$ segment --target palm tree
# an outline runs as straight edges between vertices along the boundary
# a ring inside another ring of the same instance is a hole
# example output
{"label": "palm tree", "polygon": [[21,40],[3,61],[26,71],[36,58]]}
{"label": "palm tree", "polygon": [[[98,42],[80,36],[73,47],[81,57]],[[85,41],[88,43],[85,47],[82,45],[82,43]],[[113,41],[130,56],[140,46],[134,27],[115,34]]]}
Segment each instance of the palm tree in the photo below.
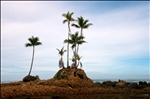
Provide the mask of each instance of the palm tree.
{"label": "palm tree", "polygon": [[90,26],[94,24],[90,23],[89,22],[88,24],[89,20],[84,20],[82,16],[80,16],[79,18],[78,16],[77,23],[79,24],[72,24],[73,27],[80,28],[81,29],[80,36],[83,36],[83,29],[86,29]]}
{"label": "palm tree", "polygon": [[77,49],[77,45],[79,45],[84,43],[87,41],[82,40],[85,38],[83,36],[79,36],[77,31],[75,34],[71,34],[70,37],[70,39],[66,39],[65,38],[64,43],[67,43],[72,44],[71,48],[72,48],[75,60],[75,66],[77,66],[77,58],[78,54]]}
{"label": "palm tree", "polygon": [[60,52],[58,53],[61,57],[61,59],[59,61],[59,67],[62,68],[63,67],[64,68],[63,55],[66,51],[66,49],[65,51],[63,46],[61,49],[62,50],[56,49]]}
{"label": "palm tree", "polygon": [[[70,13],[69,10],[67,14],[62,14],[62,15],[65,19],[64,21],[63,19],[63,24],[67,22],[68,22],[68,41],[69,39],[69,34],[71,34],[70,23],[71,21],[75,21],[74,20],[72,17],[72,15],[75,13],[71,12],[73,13]],[[67,67],[69,67],[69,42],[67,45]]]}
{"label": "palm tree", "polygon": [[31,65],[30,70],[28,76],[30,76],[33,64],[34,57],[35,47],[36,46],[41,45],[43,43],[39,42],[39,38],[37,37],[32,36],[31,38],[28,38],[29,43],[26,43],[25,46],[27,47],[31,47],[32,46],[33,47],[33,51]]}
{"label": "palm tree", "polygon": [[[80,36],[83,36],[83,29],[86,29],[90,26],[94,24],[90,23],[89,22],[88,24],[89,20],[84,20],[84,19],[81,15],[79,18],[78,16],[77,23],[78,24],[72,24],[73,28],[74,27],[82,29],[80,31]],[[78,53],[79,47],[79,46],[78,44],[77,51]]]}

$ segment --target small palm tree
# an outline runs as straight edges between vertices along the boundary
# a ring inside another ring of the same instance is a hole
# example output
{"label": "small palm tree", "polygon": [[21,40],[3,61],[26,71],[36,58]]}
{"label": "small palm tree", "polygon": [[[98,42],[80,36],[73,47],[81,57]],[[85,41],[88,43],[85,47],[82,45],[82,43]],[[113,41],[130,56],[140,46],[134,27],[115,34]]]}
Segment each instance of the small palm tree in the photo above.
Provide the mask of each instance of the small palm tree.
{"label": "small palm tree", "polygon": [[27,47],[31,47],[32,46],[33,47],[33,51],[31,65],[30,70],[28,76],[30,76],[33,64],[34,58],[35,46],[41,45],[43,43],[39,42],[39,38],[37,37],[32,36],[31,38],[28,38],[29,43],[26,43],[25,46]]}
{"label": "small palm tree", "polygon": [[59,67],[62,68],[63,67],[64,68],[63,55],[66,51],[66,49],[65,51],[63,46],[61,49],[62,50],[56,49],[60,52],[58,53],[61,57],[61,59],[59,61]]}
{"label": "small palm tree", "polygon": [[[73,13],[70,13],[69,10],[67,14],[62,14],[62,15],[65,19],[66,20],[63,20],[63,24],[64,23],[68,22],[68,41],[69,39],[69,34],[71,33],[70,24],[71,21],[75,21],[74,20],[72,17],[72,15],[75,13],[71,12]],[[69,42],[67,45],[67,68],[69,65]]]}
{"label": "small palm tree", "polygon": [[[90,26],[94,24],[90,23],[89,22],[88,24],[89,20],[84,20],[84,19],[81,15],[79,18],[78,16],[77,23],[78,24],[72,24],[73,27],[80,28],[81,30],[80,29],[81,33],[80,31],[80,36],[83,36],[83,29],[86,29]],[[79,46],[78,44],[77,51],[78,53],[79,47]]]}
{"label": "small palm tree", "polygon": [[66,39],[65,38],[64,43],[67,43],[72,44],[71,48],[72,48],[75,60],[75,66],[77,66],[77,55],[78,57],[77,47],[78,43],[79,45],[84,43],[87,41],[82,40],[85,38],[83,36],[79,36],[77,31],[75,34],[71,34],[70,37],[70,39]]}

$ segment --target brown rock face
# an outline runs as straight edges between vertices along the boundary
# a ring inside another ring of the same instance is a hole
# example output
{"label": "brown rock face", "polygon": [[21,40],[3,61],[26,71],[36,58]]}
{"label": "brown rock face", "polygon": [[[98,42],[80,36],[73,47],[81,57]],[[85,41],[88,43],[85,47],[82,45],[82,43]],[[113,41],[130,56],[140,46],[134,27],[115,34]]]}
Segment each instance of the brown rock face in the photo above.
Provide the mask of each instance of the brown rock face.
{"label": "brown rock face", "polygon": [[42,84],[58,86],[63,87],[69,87],[73,88],[82,87],[93,87],[94,85],[93,81],[87,77],[86,72],[85,74],[84,70],[80,69],[69,69],[66,68],[59,70],[53,78],[54,79],[50,79],[49,81],[42,83]]}

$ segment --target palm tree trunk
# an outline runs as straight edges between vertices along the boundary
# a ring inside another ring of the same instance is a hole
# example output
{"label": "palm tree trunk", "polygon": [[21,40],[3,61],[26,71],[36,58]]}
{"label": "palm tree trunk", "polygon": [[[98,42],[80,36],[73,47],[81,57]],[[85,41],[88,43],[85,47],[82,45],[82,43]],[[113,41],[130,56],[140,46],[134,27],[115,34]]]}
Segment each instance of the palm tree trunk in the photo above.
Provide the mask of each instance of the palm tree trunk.
{"label": "palm tree trunk", "polygon": [[[67,67],[69,67],[69,43],[68,41],[67,47]],[[68,22],[68,39],[69,41],[69,33],[71,32],[70,27],[70,22]]]}
{"label": "palm tree trunk", "polygon": [[28,76],[30,76],[33,64],[34,56],[34,45],[33,48],[33,52],[31,64],[30,70]]}
{"label": "palm tree trunk", "polygon": [[64,70],[64,65],[63,58],[61,55],[62,65],[62,66]]}
{"label": "palm tree trunk", "polygon": [[[83,36],[83,32],[82,34],[83,29],[81,28],[80,36]],[[79,43],[77,46],[77,55],[78,53],[79,47]]]}
{"label": "palm tree trunk", "polygon": [[79,47],[79,43],[77,46],[77,55],[78,53]]}
{"label": "palm tree trunk", "polygon": [[80,36],[83,36],[83,32],[82,34],[83,29],[81,27],[81,32]]}
{"label": "palm tree trunk", "polygon": [[75,65],[77,68],[77,48],[75,44],[75,56],[74,54],[75,60]]}

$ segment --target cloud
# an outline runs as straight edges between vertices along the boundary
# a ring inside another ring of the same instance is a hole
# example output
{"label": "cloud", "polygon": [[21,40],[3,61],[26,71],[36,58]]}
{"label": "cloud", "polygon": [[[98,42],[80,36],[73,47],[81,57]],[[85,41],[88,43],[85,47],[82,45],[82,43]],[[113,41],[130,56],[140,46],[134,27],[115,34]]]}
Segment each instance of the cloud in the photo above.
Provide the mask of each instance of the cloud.
{"label": "cloud", "polygon": [[[146,14],[146,19],[140,19],[138,18],[144,15],[141,15],[141,12],[146,12],[147,11],[147,7],[143,6],[141,7],[137,7],[133,9],[129,8],[130,9],[122,9],[119,11],[115,11],[107,13],[106,15],[94,16],[93,17],[91,20],[93,19],[94,20],[93,24],[94,23],[93,27],[87,31],[86,32],[87,36],[86,34],[87,39],[90,39],[87,41],[91,41],[87,44],[95,45],[98,51],[104,49],[103,51],[109,50],[109,52],[116,52],[113,54],[119,53],[117,55],[121,54],[122,52],[125,54],[131,55],[135,53],[139,54],[139,52],[142,53],[148,54],[148,35],[149,35],[148,30],[148,12]],[[119,52],[117,51],[120,51],[120,53]],[[145,53],[146,51],[147,53]],[[126,17],[127,16],[129,17]]]}

